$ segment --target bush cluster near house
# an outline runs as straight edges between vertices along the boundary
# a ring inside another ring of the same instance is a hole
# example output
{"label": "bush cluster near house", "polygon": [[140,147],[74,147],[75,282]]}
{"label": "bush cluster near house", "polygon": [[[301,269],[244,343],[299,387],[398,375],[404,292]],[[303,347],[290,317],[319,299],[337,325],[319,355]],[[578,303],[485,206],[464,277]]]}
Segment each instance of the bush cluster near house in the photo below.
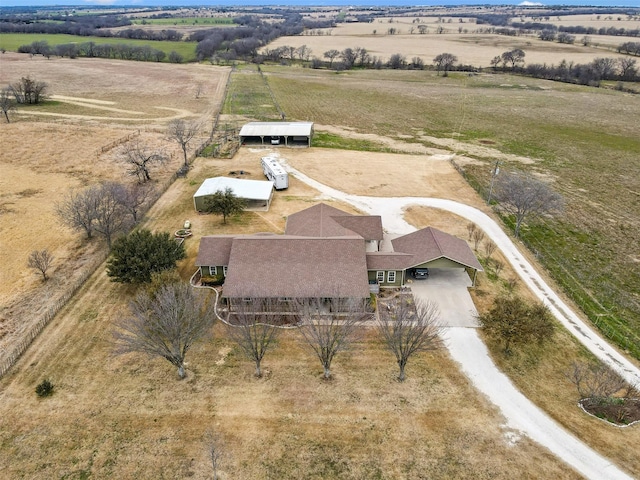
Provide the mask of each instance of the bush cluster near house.
{"label": "bush cluster near house", "polygon": [[142,229],[133,232],[126,236],[120,237],[113,243],[110,257],[107,263],[107,275],[117,282],[138,284],[151,282],[152,274],[175,268],[177,262],[185,257],[184,245],[175,241],[167,232],[153,233],[146,229]]}

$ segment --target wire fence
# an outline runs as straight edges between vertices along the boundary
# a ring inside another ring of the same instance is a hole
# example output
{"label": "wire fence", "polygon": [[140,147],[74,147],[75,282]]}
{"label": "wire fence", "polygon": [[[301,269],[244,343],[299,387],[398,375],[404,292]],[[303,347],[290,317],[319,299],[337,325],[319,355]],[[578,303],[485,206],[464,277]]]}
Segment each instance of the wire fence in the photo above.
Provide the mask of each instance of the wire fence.
{"label": "wire fence", "polygon": [[[25,329],[21,337],[11,344],[0,359],[0,379],[5,375],[41,332],[106,260],[109,252],[105,250],[101,252],[79,277],[67,287],[63,294],[49,307],[43,313],[38,315],[33,323]],[[146,214],[158,200],[180,176],[183,176],[182,166],[178,171],[174,172],[165,182],[155,189],[151,198],[142,214]],[[211,136],[200,144],[188,158],[188,163],[191,164],[209,145],[213,139],[213,134],[218,127],[222,103],[214,120]],[[96,154],[99,155],[140,135],[140,129],[102,147]],[[229,88],[231,75],[229,75],[222,100],[223,103]]]}
{"label": "wire fence", "polygon": [[121,145],[134,138],[140,136],[140,130],[135,131],[137,132],[133,132],[110,143],[101,147],[100,149],[96,151],[96,156],[98,157],[102,154],[120,145]]}
{"label": "wire fence", "polygon": [[0,379],[5,374],[24,352],[38,335],[77,292],[105,260],[107,256],[107,252],[101,252],[99,255],[89,266],[68,288],[54,303],[38,316],[36,321],[24,332],[20,339],[12,344],[8,351],[0,361]]}
{"label": "wire fence", "polygon": [[[7,348],[0,359],[0,379],[5,375],[35,339],[56,315],[78,291],[87,280],[92,276],[108,257],[108,251],[105,250],[100,252],[93,262],[91,262],[84,272],[74,282],[67,286],[64,292],[54,303],[42,313],[38,315],[33,323],[25,329],[21,336]],[[169,188],[179,176],[179,171],[177,171],[155,189],[146,208],[142,213],[145,214]],[[194,151],[189,160],[190,164],[208,144],[207,140]]]}

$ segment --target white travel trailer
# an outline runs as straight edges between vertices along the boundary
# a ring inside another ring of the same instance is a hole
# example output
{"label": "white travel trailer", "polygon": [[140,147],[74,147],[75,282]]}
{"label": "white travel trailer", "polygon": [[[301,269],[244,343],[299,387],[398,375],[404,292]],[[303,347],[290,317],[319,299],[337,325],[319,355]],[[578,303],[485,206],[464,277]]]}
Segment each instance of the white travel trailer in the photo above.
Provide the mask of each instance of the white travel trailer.
{"label": "white travel trailer", "polygon": [[268,179],[272,181],[276,190],[282,190],[288,188],[288,174],[275,158],[271,157],[262,157],[261,162],[264,174]]}

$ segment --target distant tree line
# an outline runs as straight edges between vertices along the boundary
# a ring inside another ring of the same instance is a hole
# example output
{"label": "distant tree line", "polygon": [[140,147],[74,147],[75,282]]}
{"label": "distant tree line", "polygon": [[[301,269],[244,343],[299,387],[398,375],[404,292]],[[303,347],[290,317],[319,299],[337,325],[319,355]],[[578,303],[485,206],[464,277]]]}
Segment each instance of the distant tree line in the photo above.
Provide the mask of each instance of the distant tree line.
{"label": "distant tree line", "polygon": [[81,36],[113,36],[115,35],[107,29],[131,25],[130,20],[125,17],[110,15],[52,16],[47,15],[41,17],[37,15],[4,15],[0,17],[0,33],[27,33],[50,34],[67,34]]}
{"label": "distant tree line", "polygon": [[617,50],[620,53],[624,53],[633,55],[640,56],[640,42],[625,42],[618,47]]}
{"label": "distant tree line", "polygon": [[634,82],[640,81],[635,59],[621,58],[597,58],[588,64],[575,64],[572,62],[562,61],[559,65],[534,64],[530,64],[522,69],[522,73],[537,78],[594,86],[599,86],[601,81],[606,80],[614,80]]}
{"label": "distant tree line", "polygon": [[636,37],[640,36],[640,28],[630,29],[612,27],[602,27],[598,28],[594,27],[576,26],[558,26],[550,24],[537,22],[512,22],[510,26],[520,31],[539,31],[562,32],[579,35],[597,35],[620,36],[627,36]]}
{"label": "distant tree line", "polygon": [[37,20],[26,20],[21,17],[0,19],[0,33],[25,33],[48,34],[66,34],[78,36],[89,36],[123,38],[159,41],[180,41],[184,34],[173,29],[153,30],[147,30],[140,28],[133,28],[115,31],[109,29],[130,25],[132,24],[127,18],[112,16],[80,16],[78,17],[61,17],[58,22],[52,22],[57,18],[47,17],[47,23]]}
{"label": "distant tree line", "polygon": [[[555,17],[579,15],[621,15],[630,16],[637,15],[640,11],[636,8],[610,8],[587,7],[583,8],[557,9],[544,10],[544,14],[538,14],[534,19],[549,21],[550,17]],[[488,13],[484,14],[474,15],[477,24],[486,24],[496,26],[506,26],[513,23],[511,21],[515,15],[499,13],[494,14]]]}
{"label": "distant tree line", "polygon": [[[28,53],[32,55],[42,55],[48,58],[54,56],[73,58],[81,57],[114,59],[163,62],[168,55],[163,51],[153,48],[148,45],[114,44],[98,44],[94,42],[74,43],[62,44],[51,46],[45,41],[35,41],[30,44],[19,46],[18,53]],[[169,54],[168,60],[173,63],[182,63],[183,57],[174,51]]]}
{"label": "distant tree line", "polygon": [[[401,53],[392,54],[388,59],[370,54],[368,50],[362,47],[346,48],[342,50],[332,49],[323,53],[321,57],[312,55],[312,50],[304,44],[298,47],[283,46],[272,49],[266,49],[254,60],[258,63],[265,61],[282,62],[309,62],[310,67],[316,69],[325,68],[337,71],[343,71],[357,68],[362,69],[393,69],[422,70],[432,68],[421,58],[416,56],[409,59]],[[456,65],[457,58],[450,54],[442,54],[433,59],[434,67],[438,72],[458,71],[477,72],[479,68],[469,65]]]}
{"label": "distant tree line", "polygon": [[303,18],[299,13],[287,12],[282,23],[270,23],[262,21],[258,16],[246,15],[233,20],[241,26],[233,29],[225,28],[215,28],[204,30],[200,30],[191,34],[188,40],[198,42],[196,53],[198,60],[210,59],[227,61],[239,59],[252,60],[258,57],[258,50],[279,37],[297,35],[307,29],[328,28],[335,25],[334,21],[324,19],[315,21]]}

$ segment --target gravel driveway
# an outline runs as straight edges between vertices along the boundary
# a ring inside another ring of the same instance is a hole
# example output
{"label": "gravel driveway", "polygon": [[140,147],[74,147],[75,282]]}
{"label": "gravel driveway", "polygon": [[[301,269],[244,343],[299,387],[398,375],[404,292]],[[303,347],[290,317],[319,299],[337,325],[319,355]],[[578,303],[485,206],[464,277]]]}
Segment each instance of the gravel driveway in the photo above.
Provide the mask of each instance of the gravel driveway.
{"label": "gravel driveway", "polygon": [[415,280],[409,285],[416,300],[432,301],[439,305],[440,313],[440,319],[443,325],[449,327],[461,327],[474,328],[478,326],[475,316],[477,311],[468,290],[471,285],[471,281],[464,269],[430,269],[429,277],[422,280]]}
{"label": "gravel driveway", "polygon": [[[585,477],[596,480],[633,478],[562,428],[543,411],[525,397],[496,366],[488,355],[488,351],[474,328],[458,327],[448,327],[446,345],[452,357],[460,363],[462,371],[471,379],[474,385],[499,407],[507,422],[506,427],[518,430],[547,448]],[[503,252],[527,286],[543,301],[548,305],[558,320],[592,352],[633,383],[640,383],[640,370],[595,333],[555,293],[521,254],[508,236],[494,220],[476,208],[450,200],[409,197],[366,197],[347,194],[317,182],[283,162],[287,169],[299,179],[321,192],[323,196],[347,202],[369,214],[381,215],[384,227],[390,232],[402,235],[416,230],[403,220],[403,209],[411,205],[419,205],[444,209],[478,224]],[[506,438],[513,432],[505,432]]]}

